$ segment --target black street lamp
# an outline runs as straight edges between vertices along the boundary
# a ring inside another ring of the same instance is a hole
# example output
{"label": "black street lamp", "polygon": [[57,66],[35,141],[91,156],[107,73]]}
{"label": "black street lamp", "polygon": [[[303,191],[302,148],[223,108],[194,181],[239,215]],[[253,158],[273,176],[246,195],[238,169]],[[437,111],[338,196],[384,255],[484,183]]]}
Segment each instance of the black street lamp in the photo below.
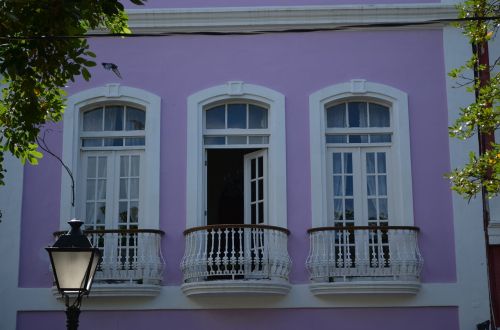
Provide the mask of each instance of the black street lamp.
{"label": "black street lamp", "polygon": [[[66,312],[67,316],[67,330],[77,330],[81,303],[83,296],[89,294],[94,276],[100,259],[100,253],[99,249],[93,247],[88,239],[83,233],[81,228],[83,221],[74,219],[68,222],[72,229],[66,234],[60,236],[52,247],[47,247],[51,262],[56,285],[64,300],[67,308]],[[70,305],[70,296],[76,297],[73,303]]]}

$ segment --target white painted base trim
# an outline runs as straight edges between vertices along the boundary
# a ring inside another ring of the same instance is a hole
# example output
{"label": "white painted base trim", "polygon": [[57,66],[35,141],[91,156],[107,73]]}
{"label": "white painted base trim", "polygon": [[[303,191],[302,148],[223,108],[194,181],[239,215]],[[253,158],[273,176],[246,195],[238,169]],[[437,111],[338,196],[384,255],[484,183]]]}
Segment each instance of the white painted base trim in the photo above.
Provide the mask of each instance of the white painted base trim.
{"label": "white painted base trim", "polygon": [[213,281],[190,283],[186,283],[181,286],[182,291],[186,296],[203,295],[224,295],[229,294],[236,295],[240,294],[249,295],[287,295],[291,288],[291,286],[287,281],[267,280],[225,280],[221,281]]}
{"label": "white painted base trim", "polygon": [[[99,284],[93,284],[89,298],[98,297],[152,297],[157,296],[160,294],[162,287],[158,285],[136,284],[119,284],[115,285]],[[52,292],[55,297],[61,298],[56,286],[52,287]]]}
{"label": "white painted base trim", "polygon": [[416,281],[356,281],[354,282],[342,282],[320,283],[314,283],[309,285],[311,292],[315,295],[324,295],[347,294],[416,294],[420,291],[421,284]]}

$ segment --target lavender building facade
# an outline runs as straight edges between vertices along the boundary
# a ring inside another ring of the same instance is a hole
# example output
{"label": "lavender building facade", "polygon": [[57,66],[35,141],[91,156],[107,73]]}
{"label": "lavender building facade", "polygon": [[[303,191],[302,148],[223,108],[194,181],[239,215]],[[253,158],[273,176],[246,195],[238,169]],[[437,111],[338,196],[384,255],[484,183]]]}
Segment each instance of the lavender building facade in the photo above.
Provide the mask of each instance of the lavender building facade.
{"label": "lavender building facade", "polygon": [[[452,193],[444,174],[462,163],[475,143],[450,140],[447,127],[472,96],[455,87],[446,74],[469,58],[470,47],[457,29],[444,24],[333,29],[339,26],[389,22],[407,23],[457,16],[453,2],[374,1],[342,2],[329,0],[169,1],[150,0],[146,8],[129,7],[130,25],[136,33],[183,32],[174,35],[131,38],[93,38],[90,42],[99,62],[117,63],[122,79],[97,65],[89,82],[80,80],[68,87],[68,101],[63,122],[46,126],[46,143],[72,171],[75,181],[74,198],[69,177],[54,158],[47,154],[38,166],[20,166],[17,160],[7,158],[7,186],[0,188],[0,246],[7,263],[0,268],[0,329],[64,329],[64,305],[52,287],[53,279],[44,247],[53,244],[55,231],[66,230],[69,218],[84,219],[90,240],[104,252],[90,298],[84,300],[80,324],[81,329],[322,329],[472,329],[489,316],[480,201],[467,202]],[[500,212],[493,207],[493,214],[500,224]]]}

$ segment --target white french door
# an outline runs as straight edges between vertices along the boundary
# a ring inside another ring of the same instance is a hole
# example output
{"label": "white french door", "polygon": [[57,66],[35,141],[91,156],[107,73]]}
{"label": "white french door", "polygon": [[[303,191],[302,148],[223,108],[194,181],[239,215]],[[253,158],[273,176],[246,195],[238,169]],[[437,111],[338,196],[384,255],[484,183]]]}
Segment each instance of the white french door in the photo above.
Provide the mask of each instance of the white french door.
{"label": "white french door", "polygon": [[366,226],[375,229],[349,230],[339,230],[334,242],[337,265],[341,267],[353,267],[361,261],[372,266],[381,267],[386,266],[385,262],[389,256],[389,240],[387,231],[378,230],[374,227],[387,226],[391,223],[392,211],[389,166],[389,148],[377,147],[342,147],[340,148],[329,148],[327,153],[328,161],[328,221],[327,225],[341,227]]}
{"label": "white french door", "polygon": [[267,149],[263,149],[244,155],[244,205],[245,213],[244,220],[245,224],[264,224],[268,223],[267,216],[267,184],[268,180],[267,159]]}
{"label": "white french door", "polygon": [[[268,223],[267,216],[267,184],[268,180],[267,159],[267,149],[263,149],[244,155],[244,188],[245,224],[260,225]],[[268,264],[265,260],[268,258],[269,250],[266,246],[266,231],[260,228],[245,229],[245,239],[244,243],[246,260],[245,271],[247,277],[251,278],[254,276],[261,277],[263,272],[267,272],[266,265]]]}
{"label": "white french door", "polygon": [[[126,150],[122,151],[86,151],[82,152],[83,167],[82,168],[84,189],[83,194],[85,202],[82,208],[87,230],[131,230],[138,229],[142,215],[141,200],[143,185],[141,172],[144,168],[144,159],[142,150],[135,151]],[[126,269],[131,267],[138,255],[138,234],[119,232],[117,233],[95,234],[90,237],[93,245],[102,249],[104,262],[116,268]]]}

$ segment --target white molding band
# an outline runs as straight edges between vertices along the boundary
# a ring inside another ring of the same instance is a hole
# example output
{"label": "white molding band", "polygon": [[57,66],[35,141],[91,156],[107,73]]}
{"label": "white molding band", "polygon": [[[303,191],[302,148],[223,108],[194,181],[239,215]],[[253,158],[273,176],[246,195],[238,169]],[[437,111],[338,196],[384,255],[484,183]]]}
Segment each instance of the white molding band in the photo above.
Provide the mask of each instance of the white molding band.
{"label": "white molding band", "polygon": [[[291,28],[300,29],[335,28],[343,25],[385,23],[417,23],[431,20],[448,19],[453,19],[457,17],[457,10],[453,4],[393,4],[359,5],[309,6],[280,6],[246,7],[189,8],[133,9],[127,10],[129,18],[129,26],[134,33],[206,32],[234,32],[277,31]],[[413,25],[410,29],[416,29]]]}

